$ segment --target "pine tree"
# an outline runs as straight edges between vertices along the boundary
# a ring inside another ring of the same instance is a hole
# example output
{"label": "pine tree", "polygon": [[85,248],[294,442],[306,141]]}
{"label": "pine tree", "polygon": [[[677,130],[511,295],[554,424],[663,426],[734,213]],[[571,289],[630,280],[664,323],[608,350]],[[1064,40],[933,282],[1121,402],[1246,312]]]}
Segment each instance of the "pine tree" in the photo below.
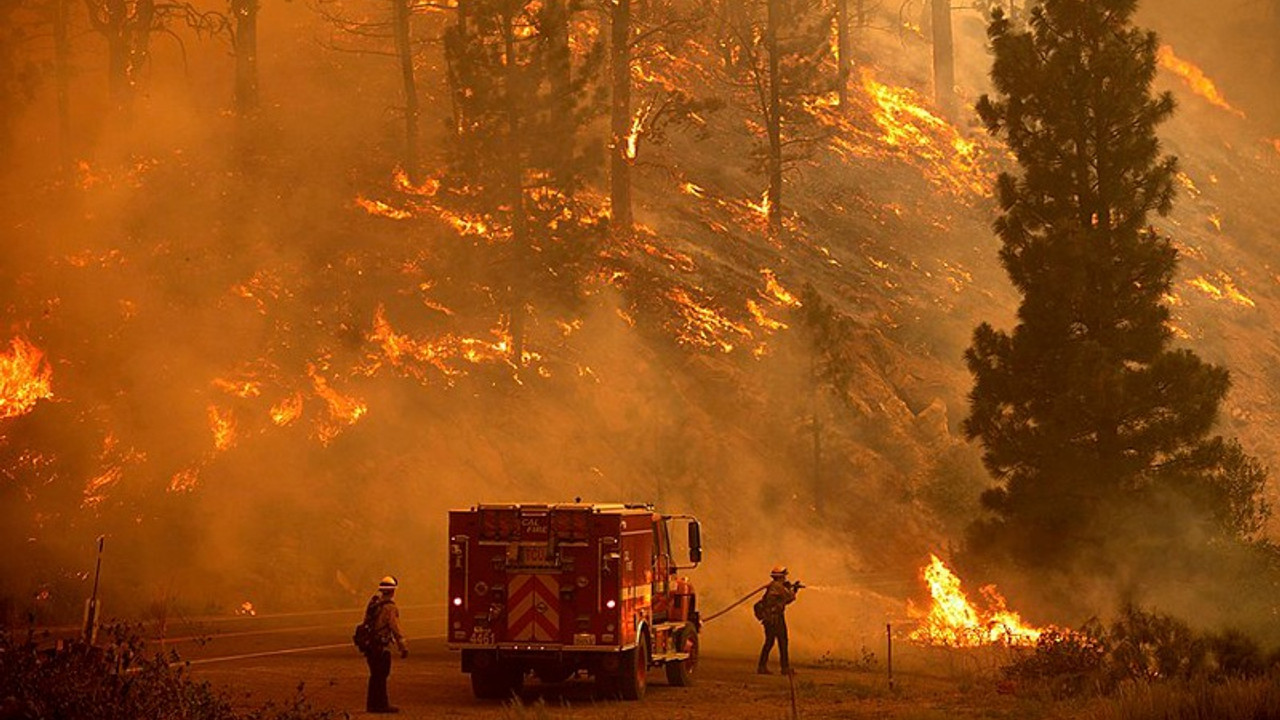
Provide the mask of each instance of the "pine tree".
{"label": "pine tree", "polygon": [[1033,9],[1027,29],[1019,29],[997,10],[990,25],[996,97],[982,97],[977,108],[989,131],[1006,139],[1022,170],[998,179],[1000,260],[1023,298],[1012,334],[983,323],[965,357],[975,379],[965,433],[983,444],[985,464],[998,483],[981,498],[989,516],[969,529],[968,545],[975,557],[1064,570],[1081,561],[1095,568],[1140,564],[1144,556],[1177,552],[1221,540],[1243,540],[1258,530],[1267,510],[1258,497],[1267,473],[1232,441],[1209,436],[1229,385],[1228,372],[1172,345],[1165,300],[1178,262],[1172,241],[1149,225],[1151,213],[1166,214],[1172,207],[1177,159],[1163,155],[1154,129],[1175,110],[1169,94],[1152,95],[1157,38],[1130,24],[1137,0],[1047,0]]}
{"label": "pine tree", "polygon": [[576,300],[591,246],[602,237],[603,225],[576,195],[588,173],[597,168],[580,143],[580,129],[588,118],[581,96],[601,59],[600,46],[591,47],[576,66],[566,52],[568,14],[577,9],[575,4],[530,2],[526,0],[472,0],[446,38],[445,51],[454,105],[454,133],[448,145],[448,168],[444,180],[445,192],[437,199],[454,211],[485,217],[485,241],[452,262],[484,267],[473,282],[500,305],[509,319],[515,362],[522,363],[528,315],[536,298],[570,305]]}

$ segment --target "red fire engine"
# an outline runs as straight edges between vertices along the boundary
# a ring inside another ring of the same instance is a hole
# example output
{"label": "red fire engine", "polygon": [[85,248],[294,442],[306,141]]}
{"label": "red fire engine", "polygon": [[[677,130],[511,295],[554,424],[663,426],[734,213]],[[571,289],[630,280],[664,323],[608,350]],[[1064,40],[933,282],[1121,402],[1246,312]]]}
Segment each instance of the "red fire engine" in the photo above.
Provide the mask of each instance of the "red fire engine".
{"label": "red fire engine", "polygon": [[[692,515],[661,515],[648,505],[566,503],[562,504],[487,504],[450,512],[448,645],[461,653],[462,671],[470,674],[474,694],[480,698],[504,698],[519,690],[529,672],[544,682],[561,682],[581,672],[591,674],[605,694],[636,700],[645,694],[648,668],[663,665],[670,685],[690,685],[697,664],[700,621],[693,584],[676,572],[695,567],[701,560],[700,525]],[[680,566],[673,560],[670,526],[686,525],[690,564]]]}

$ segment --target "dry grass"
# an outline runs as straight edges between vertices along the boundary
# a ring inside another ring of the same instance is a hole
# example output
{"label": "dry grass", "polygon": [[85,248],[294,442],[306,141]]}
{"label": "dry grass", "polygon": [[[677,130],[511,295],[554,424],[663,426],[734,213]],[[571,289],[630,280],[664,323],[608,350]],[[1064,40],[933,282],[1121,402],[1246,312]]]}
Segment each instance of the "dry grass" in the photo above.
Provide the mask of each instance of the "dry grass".
{"label": "dry grass", "polygon": [[1125,683],[1112,698],[1100,702],[1088,715],[1089,720],[1259,720],[1280,717],[1280,677],[1272,676],[1258,679],[1217,681],[1199,680],[1172,683],[1148,682]]}

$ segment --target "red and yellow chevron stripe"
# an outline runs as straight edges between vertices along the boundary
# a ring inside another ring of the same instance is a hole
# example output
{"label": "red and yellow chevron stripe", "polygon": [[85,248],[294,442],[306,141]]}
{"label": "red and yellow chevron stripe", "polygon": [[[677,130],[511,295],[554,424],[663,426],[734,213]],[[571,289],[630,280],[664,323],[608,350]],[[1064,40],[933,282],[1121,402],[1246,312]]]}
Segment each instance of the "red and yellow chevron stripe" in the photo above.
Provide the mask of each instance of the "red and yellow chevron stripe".
{"label": "red and yellow chevron stripe", "polygon": [[512,576],[509,587],[509,601],[508,630],[511,641],[552,641],[558,639],[560,618],[558,582],[555,577],[537,574]]}

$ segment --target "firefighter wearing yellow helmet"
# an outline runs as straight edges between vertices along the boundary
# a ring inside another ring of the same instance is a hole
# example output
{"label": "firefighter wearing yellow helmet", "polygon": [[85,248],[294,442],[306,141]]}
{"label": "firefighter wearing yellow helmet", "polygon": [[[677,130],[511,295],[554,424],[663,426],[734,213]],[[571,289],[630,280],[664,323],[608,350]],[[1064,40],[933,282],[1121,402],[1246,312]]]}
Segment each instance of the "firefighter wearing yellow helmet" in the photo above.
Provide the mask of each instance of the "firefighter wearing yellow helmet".
{"label": "firefighter wearing yellow helmet", "polygon": [[400,626],[398,608],[394,602],[394,595],[399,581],[393,576],[387,575],[380,581],[378,591],[371,598],[366,608],[366,620],[372,628],[372,646],[365,653],[370,672],[366,698],[366,711],[372,713],[396,713],[399,709],[389,704],[387,685],[392,663],[391,646],[397,647],[402,659],[408,656],[407,643]]}
{"label": "firefighter wearing yellow helmet", "polygon": [[797,591],[803,586],[800,582],[791,583],[787,581],[788,571],[785,566],[779,565],[771,569],[771,582],[767,585],[762,601],[761,621],[764,629],[764,644],[761,651],[757,670],[758,674],[771,674],[767,666],[770,654],[776,641],[778,647],[782,674],[788,675],[792,672],[789,661],[788,634],[785,616],[786,606],[795,601]]}

